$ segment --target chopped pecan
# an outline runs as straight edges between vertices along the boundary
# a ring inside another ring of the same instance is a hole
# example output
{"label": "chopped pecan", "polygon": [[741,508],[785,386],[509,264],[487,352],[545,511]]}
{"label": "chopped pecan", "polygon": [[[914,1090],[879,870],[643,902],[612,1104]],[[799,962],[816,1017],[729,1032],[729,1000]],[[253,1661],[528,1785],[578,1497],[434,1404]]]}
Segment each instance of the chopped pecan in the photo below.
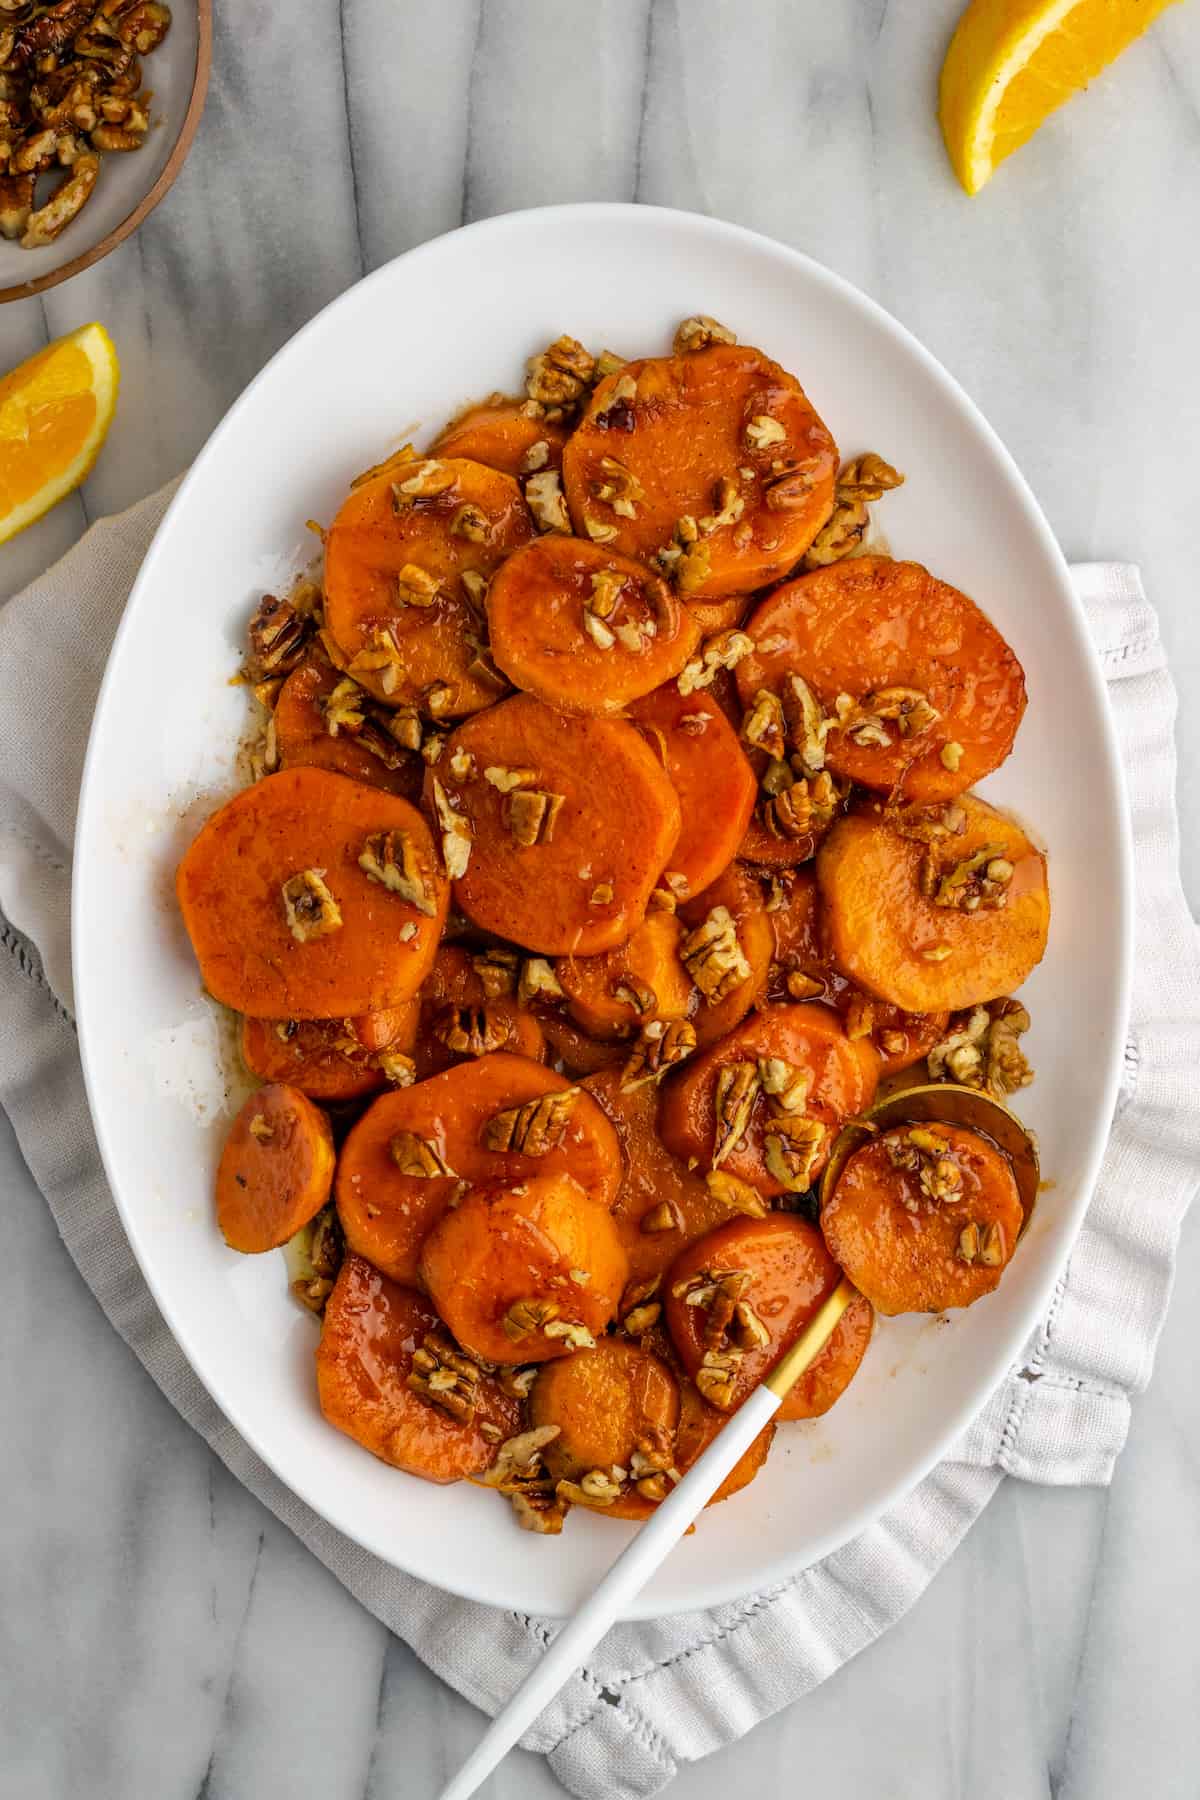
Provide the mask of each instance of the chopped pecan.
{"label": "chopped pecan", "polygon": [[743,718],[742,734],[748,744],[775,759],[783,759],[786,753],[786,727],[782,702],[778,695],[767,689],[759,689]]}
{"label": "chopped pecan", "polygon": [[868,503],[880,499],[884,493],[901,485],[905,478],[875,453],[868,453],[844,466],[837,480],[833,512],[804,557],[802,565],[807,571],[827,566],[850,555],[862,542],[869,522]]}
{"label": "chopped pecan", "polygon": [[565,335],[557,339],[542,352],[530,359],[527,370],[526,391],[530,399],[545,409],[544,416],[553,423],[573,410],[594,379],[596,361],[577,340]]}
{"label": "chopped pecan", "polygon": [[767,1217],[769,1210],[767,1203],[757,1189],[750,1184],[720,1169],[710,1169],[705,1176],[705,1184],[713,1198],[733,1211],[749,1217],[758,1218]]}
{"label": "chopped pecan", "polygon": [[393,484],[393,505],[398,512],[403,512],[421,500],[435,498],[452,490],[458,479],[453,468],[437,459],[427,459],[407,469],[403,479]]}
{"label": "chopped pecan", "polygon": [[609,506],[616,515],[631,519],[636,517],[636,503],[645,498],[645,491],[639,479],[625,464],[610,456],[601,456],[599,465],[603,479],[592,483],[591,490],[596,499]]}
{"label": "chopped pecan", "polygon": [[749,447],[755,450],[764,451],[786,442],[787,433],[783,423],[772,416],[760,413],[752,416],[747,422],[744,432],[745,440]]}
{"label": "chopped pecan", "polygon": [[710,1166],[715,1169],[726,1159],[745,1133],[761,1084],[756,1065],[748,1060],[726,1064],[718,1073],[715,1089],[715,1134]]}
{"label": "chopped pecan", "polygon": [[736,334],[712,317],[705,315],[693,315],[682,321],[676,331],[673,342],[673,351],[677,355],[705,349],[715,344],[734,345],[737,341]]}
{"label": "chopped pecan", "polygon": [[705,643],[700,656],[687,663],[676,680],[680,694],[686,696],[700,689],[711,685],[720,669],[732,669],[755,650],[754,641],[743,632],[733,629],[716,634]]}
{"label": "chopped pecan", "polygon": [[324,869],[311,868],[298,872],[283,883],[281,891],[288,928],[298,942],[303,943],[320,938],[340,928],[343,922],[340,907],[326,884]]}
{"label": "chopped pecan", "polygon": [[517,985],[519,959],[516,952],[494,946],[473,955],[471,960],[474,971],[482,986],[487,1000],[493,1000],[513,993]]}
{"label": "chopped pecan", "polygon": [[437,911],[436,897],[431,885],[421,868],[412,836],[402,829],[371,834],[366,840],[357,860],[368,879],[379,884],[412,906],[424,916],[433,917]]}
{"label": "chopped pecan", "polygon": [[757,1066],[760,1083],[773,1113],[791,1115],[803,1114],[811,1086],[811,1074],[780,1057],[759,1058]]}
{"label": "chopped pecan", "polygon": [[792,1116],[780,1114],[772,1120],[771,1129],[764,1138],[764,1159],[768,1172],[790,1192],[804,1192],[810,1187],[826,1140],[827,1129],[821,1121],[804,1116]]}
{"label": "chopped pecan", "polygon": [[1007,905],[1009,887],[1014,871],[1014,865],[1005,854],[1003,845],[989,845],[956,863],[943,873],[939,872],[932,850],[923,861],[919,877],[922,892],[939,907],[969,912],[1001,909]]}
{"label": "chopped pecan", "polygon": [[558,1000],[564,998],[564,992],[549,961],[538,957],[529,957],[523,961],[518,984],[518,1001],[524,1005],[536,999]]}
{"label": "chopped pecan", "polygon": [[545,533],[571,534],[571,523],[558,471],[548,467],[532,476],[524,483],[525,498],[539,530]]}
{"label": "chopped pecan", "polygon": [[483,1145],[491,1151],[518,1153],[535,1157],[544,1155],[562,1143],[580,1093],[577,1087],[542,1095],[520,1106],[499,1111],[484,1125]]}
{"label": "chopped pecan", "polygon": [[740,945],[733,916],[725,906],[717,906],[710,911],[702,924],[682,939],[679,948],[679,955],[696,985],[710,1004],[715,1004],[741,983],[751,977],[752,971]]}
{"label": "chopped pecan", "polygon": [[495,1017],[487,1006],[457,1006],[449,1003],[440,1009],[433,1022],[433,1036],[454,1054],[477,1057],[503,1048],[509,1042],[510,1029],[507,1021]]}
{"label": "chopped pecan", "polygon": [[441,586],[439,579],[415,563],[406,563],[397,574],[396,603],[402,607],[428,608],[434,604],[440,596]]}
{"label": "chopped pecan", "polygon": [[797,840],[822,831],[831,824],[838,804],[837,790],[828,771],[822,770],[819,774],[798,778],[766,800],[760,809],[763,822],[771,833],[778,838]]}
{"label": "chopped pecan", "polygon": [[741,492],[738,480],[725,474],[716,481],[714,492],[714,512],[697,518],[697,527],[701,536],[708,536],[720,528],[735,523],[743,516],[745,509],[745,500]]}
{"label": "chopped pecan", "polygon": [[501,1443],[492,1463],[481,1478],[484,1484],[509,1492],[537,1481],[543,1472],[541,1453],[545,1446],[560,1436],[561,1426],[549,1424],[531,1428]]}
{"label": "chopped pecan", "polygon": [[522,788],[512,791],[507,800],[508,825],[514,841],[522,848],[551,843],[557,818],[565,801],[565,796],[546,791]]}
{"label": "chopped pecan", "polygon": [[1029,1012],[1017,1001],[1002,999],[953,1016],[947,1036],[929,1051],[926,1062],[931,1080],[949,1080],[965,1086],[987,1090],[1001,1098],[1030,1084],[1034,1075],[1018,1040],[1030,1028]]}
{"label": "chopped pecan", "polygon": [[559,1311],[557,1303],[549,1299],[533,1296],[519,1299],[511,1304],[504,1315],[502,1324],[505,1335],[514,1343],[522,1338],[542,1331],[545,1326],[557,1319]]}
{"label": "chopped pecan", "polygon": [[559,1535],[569,1506],[566,1500],[555,1494],[541,1492],[532,1488],[513,1490],[509,1496],[517,1523],[521,1529],[545,1535]]}
{"label": "chopped pecan", "polygon": [[256,681],[286,675],[296,668],[303,657],[311,628],[311,621],[302,617],[289,600],[267,593],[261,599],[250,621],[247,633],[249,653],[245,667],[246,678]]}
{"label": "chopped pecan", "polygon": [[409,1130],[401,1130],[392,1136],[388,1144],[389,1155],[401,1174],[415,1178],[431,1179],[452,1176],[453,1172],[446,1163],[434,1142]]}
{"label": "chopped pecan", "polygon": [[478,1363],[460,1352],[441,1334],[426,1334],[421,1347],[413,1353],[411,1370],[406,1379],[407,1387],[429,1403],[441,1409],[462,1424],[472,1424],[477,1410],[479,1381],[482,1372]]}
{"label": "chopped pecan", "polygon": [[469,820],[452,805],[440,781],[435,778],[432,783],[433,798],[438,821],[442,835],[442,856],[447,875],[451,880],[459,879],[466,873],[473,841],[473,831]]}
{"label": "chopped pecan", "polygon": [[732,1344],[719,1349],[707,1349],[694,1378],[696,1387],[704,1399],[720,1410],[726,1410],[732,1405],[735,1381],[742,1359],[742,1352]]}
{"label": "chopped pecan", "polygon": [[685,1020],[649,1020],[642,1028],[637,1041],[623,1069],[621,1087],[623,1092],[630,1092],[648,1082],[658,1079],[693,1053],[697,1042],[694,1025]]}

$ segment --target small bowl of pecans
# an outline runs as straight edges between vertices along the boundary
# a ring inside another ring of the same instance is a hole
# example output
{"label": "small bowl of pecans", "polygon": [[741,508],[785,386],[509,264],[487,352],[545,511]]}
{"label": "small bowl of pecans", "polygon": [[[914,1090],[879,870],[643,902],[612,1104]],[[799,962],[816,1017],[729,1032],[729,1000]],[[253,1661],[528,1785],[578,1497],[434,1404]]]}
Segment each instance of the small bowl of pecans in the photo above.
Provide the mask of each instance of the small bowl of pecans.
{"label": "small bowl of pecans", "polygon": [[171,186],[188,153],[203,109],[211,56],[211,0],[52,0],[0,0],[0,275],[0,301],[24,298],[64,281],[102,258],[136,229]]}

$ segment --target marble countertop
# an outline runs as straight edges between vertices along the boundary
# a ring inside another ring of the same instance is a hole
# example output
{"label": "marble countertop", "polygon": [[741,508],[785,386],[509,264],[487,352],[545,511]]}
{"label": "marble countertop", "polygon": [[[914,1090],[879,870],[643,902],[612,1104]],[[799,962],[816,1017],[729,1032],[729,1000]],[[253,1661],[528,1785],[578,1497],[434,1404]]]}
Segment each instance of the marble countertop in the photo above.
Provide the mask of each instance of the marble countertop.
{"label": "marble countertop", "polygon": [[[214,81],[195,151],[165,205],[108,261],[41,299],[0,308],[0,368],[94,316],[111,328],[124,368],[120,411],[108,447],[82,493],[0,553],[0,591],[11,594],[70,545],[92,518],[126,505],[183,467],[248,379],[295,329],[366,270],[463,220],[564,199],[635,199],[720,214],[801,247],[866,289],[916,332],[978,401],[1027,474],[1069,557],[1138,560],[1159,613],[1183,702],[1179,739],[1185,885],[1200,903],[1200,630],[1192,558],[1200,426],[1195,314],[1200,262],[1200,5],[1182,6],[1036,138],[974,203],[953,185],[933,118],[937,67],[960,0],[439,0],[436,6],[381,0],[217,0]],[[0,1435],[8,1477],[0,1510],[0,1800],[426,1800],[479,1734],[480,1718],[367,1615],[186,1429],[106,1323],[75,1271],[0,1119],[0,1167],[9,1266],[21,1303],[0,1308]],[[1190,1327],[1200,1305],[1200,1217],[1186,1226],[1173,1309],[1112,1490],[1048,1491],[1009,1482],[909,1618],[805,1701],[677,1779],[678,1800],[813,1787],[827,1800],[1126,1800],[1134,1791],[1177,1800],[1200,1793],[1199,1416]],[[516,1754],[483,1790],[493,1800],[548,1800],[562,1791],[538,1758]]]}

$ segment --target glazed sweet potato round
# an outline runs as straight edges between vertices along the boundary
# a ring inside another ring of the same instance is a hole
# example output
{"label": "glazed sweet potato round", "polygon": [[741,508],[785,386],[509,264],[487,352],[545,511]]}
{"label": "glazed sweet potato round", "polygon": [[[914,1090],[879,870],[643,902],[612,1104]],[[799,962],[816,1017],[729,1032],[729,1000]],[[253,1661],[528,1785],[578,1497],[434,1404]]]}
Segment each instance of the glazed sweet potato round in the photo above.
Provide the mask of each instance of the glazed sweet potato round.
{"label": "glazed sweet potato round", "polygon": [[421,1279],[446,1323],[463,1347],[490,1361],[527,1364],[571,1355],[591,1346],[613,1317],[629,1270],[608,1206],[593,1198],[567,1173],[539,1174],[515,1186],[476,1188],[442,1216],[424,1241],[420,1257]]}
{"label": "glazed sweet potato round", "polygon": [[[763,1219],[735,1219],[685,1247],[666,1273],[663,1283],[665,1318],[676,1352],[705,1399],[722,1411],[734,1411],[775,1365],[837,1285],[841,1274],[818,1229],[795,1214],[777,1213]],[[838,1368],[848,1382],[858,1365],[855,1359]]]}
{"label": "glazed sweet potato round", "polygon": [[641,565],[589,540],[550,533],[517,551],[502,564],[489,585],[486,602],[492,655],[498,667],[516,686],[568,711],[611,714],[678,675],[699,644],[700,628],[668,585]]}
{"label": "glazed sweet potato round", "polygon": [[649,1021],[683,1018],[688,1013],[693,991],[692,981],[679,958],[679,947],[684,934],[684,927],[673,913],[658,911],[649,913],[623,945],[597,956],[559,958],[554,970],[566,996],[569,1011],[586,1032],[598,1037],[628,1037]]}
{"label": "glazed sweet potato round", "polygon": [[427,1298],[391,1280],[363,1259],[348,1253],[326,1305],[316,1360],[318,1399],[327,1421],[390,1465],[435,1482],[448,1483],[481,1473],[492,1462],[497,1444],[519,1431],[519,1402],[507,1396],[487,1371],[465,1369],[441,1402],[431,1397],[427,1369],[414,1365],[414,1358],[441,1360],[437,1352],[448,1349],[460,1365],[466,1361],[449,1344],[441,1321]]}
{"label": "glazed sweet potato round", "polygon": [[764,1007],[707,1050],[689,1059],[665,1084],[660,1109],[660,1130],[665,1145],[677,1157],[706,1169],[716,1166],[768,1197],[809,1188],[825,1166],[838,1125],[870,1104],[877,1083],[878,1057],[868,1039],[848,1039],[839,1016],[825,1005],[803,1004]]}
{"label": "glazed sweet potato round", "polygon": [[840,698],[847,721],[828,730],[824,759],[831,772],[912,802],[927,803],[954,797],[997,767],[1008,756],[1026,704],[1024,674],[1014,652],[976,604],[918,564],[881,557],[859,557],[840,562],[776,589],[753,611],[744,628],[758,648],[737,665],[738,690],[745,706],[761,691],[774,692],[789,705],[789,676],[801,676],[828,717],[837,717]]}
{"label": "glazed sweet potato round", "polygon": [[388,1050],[407,1055],[413,1048],[420,1008],[416,999],[394,1009],[357,1020],[317,1021],[242,1019],[241,1054],[249,1070],[266,1082],[285,1081],[311,1098],[332,1102],[347,1101],[382,1091],[388,1085],[386,1073],[378,1060],[378,1051]]}
{"label": "glazed sweet potato round", "polygon": [[669,1367],[649,1350],[621,1338],[605,1336],[594,1347],[544,1365],[530,1391],[529,1412],[531,1426],[557,1425],[560,1435],[544,1447],[543,1460],[554,1479],[577,1482],[590,1470],[632,1469],[636,1452],[663,1468],[673,1464],[680,1405],[678,1382]]}
{"label": "glazed sweet potato round", "polygon": [[569,1171],[601,1206],[612,1206],[621,1180],[621,1151],[613,1129],[593,1100],[551,1069],[505,1052],[491,1053],[376,1100],[349,1133],[339,1156],[336,1183],[337,1210],[348,1244],[396,1279],[416,1282],[420,1249],[427,1233],[465,1185],[519,1184],[539,1174]]}
{"label": "glazed sweet potato round", "polygon": [[668,862],[680,831],[680,803],[659,761],[633,726],[622,720],[566,714],[521,694],[463,723],[449,737],[447,749],[427,778],[429,800],[443,827],[445,810],[466,821],[470,844],[468,865],[455,882],[456,903],[475,925],[542,954],[595,955],[624,941],[641,921],[655,883]]}
{"label": "glazed sweet potato round", "polygon": [[470,405],[444,427],[430,448],[431,457],[472,460],[516,478],[560,467],[566,432],[562,426],[529,414],[525,402],[497,395],[482,403]]}
{"label": "glazed sweet potato round", "polygon": [[[360,783],[416,800],[421,793],[424,765],[419,755],[399,743],[382,722],[374,720],[347,687],[348,679],[321,657],[311,654],[284,682],[273,713],[277,756],[282,769],[305,765],[327,768]],[[332,717],[327,707],[328,699],[340,685],[342,691]],[[366,703],[370,697],[363,691],[360,699]]]}
{"label": "glazed sweet potato round", "polygon": [[681,696],[676,682],[669,682],[632,704],[628,714],[659,754],[679,798],[683,825],[671,859],[672,886],[678,889],[677,897],[696,896],[720,877],[732,861],[752,816],[757,792],[755,776],[733,730],[717,702],[704,690]]}
{"label": "glazed sweet potato round", "polygon": [[503,559],[533,536],[533,524],[517,484],[510,476],[465,459],[417,460],[392,467],[353,489],[327,532],[324,581],[326,625],[353,678],[383,703],[417,705],[435,717],[457,717],[489,705],[505,686],[481,655],[481,619],[469,589],[475,576],[479,593]]}
{"label": "glazed sweet potato round", "polygon": [[563,457],[563,479],[576,532],[595,536],[620,553],[650,561],[662,551],[681,595],[692,601],[746,593],[790,571],[831,513],[838,460],[835,443],[793,377],[752,347],[718,344],[691,353],[631,362],[599,382]]}
{"label": "glazed sweet potato round", "polygon": [[432,965],[448,907],[449,893],[425,818],[406,801],[322,769],[302,767],[275,773],[235,796],[206,822],[180,862],[176,884],[179,903],[205,985],[214,998],[244,1014],[276,1020],[341,1018],[396,1007],[414,995]]}
{"label": "glazed sweet potato round", "polygon": [[844,1311],[827,1342],[796,1381],[782,1403],[776,1416],[782,1422],[822,1417],[840,1397],[860,1366],[871,1339],[874,1321],[873,1309],[862,1294],[856,1294]]}
{"label": "glazed sweet potato round", "polygon": [[417,1081],[462,1062],[500,1049],[537,1062],[545,1056],[545,1037],[537,1018],[515,998],[516,969],[504,970],[506,991],[499,991],[495,980],[487,986],[477,970],[475,954],[459,944],[442,944],[419,995],[420,1022],[415,1049]]}
{"label": "glazed sweet potato round", "polygon": [[932,1125],[898,1126],[851,1154],[822,1212],[821,1225],[828,1247],[850,1278],[881,1313],[932,1312],[967,1306],[996,1287],[1013,1253],[1025,1216],[1011,1166],[999,1150],[981,1135],[957,1126]]}
{"label": "glazed sweet potato round", "polygon": [[622,1180],[612,1211],[628,1259],[631,1284],[644,1284],[662,1273],[685,1244],[736,1215],[728,1184],[710,1187],[699,1172],[691,1171],[665,1148],[658,1130],[659,1091],[657,1082],[627,1076],[623,1068],[611,1068],[585,1078],[582,1085],[615,1128],[623,1156]]}
{"label": "glazed sweet potato round", "polygon": [[1045,858],[1014,821],[975,796],[963,795],[947,809],[897,815],[877,806],[846,817],[837,824],[818,854],[817,869],[830,950],[839,967],[869,993],[913,1013],[953,1011],[1013,993],[1043,957],[1049,928],[1050,905]]}
{"label": "glazed sweet potato round", "polygon": [[774,938],[760,885],[752,872],[734,863],[707,888],[680,907],[679,914],[688,931],[680,946],[682,955],[696,982],[697,1002],[692,1018],[700,1047],[716,1042],[735,1027],[767,989]]}
{"label": "glazed sweet potato round", "polygon": [[[681,1405],[677,1439],[677,1466],[680,1474],[686,1474],[728,1421],[728,1413],[708,1404],[690,1380],[681,1383]],[[776,1432],[776,1425],[773,1419],[756,1438],[715,1492],[707,1504],[714,1505],[729,1498],[749,1485],[765,1464]]]}
{"label": "glazed sweet potato round", "polygon": [[216,1177],[217,1221],[229,1247],[245,1253],[260,1253],[281,1246],[313,1218],[327,1202],[333,1180],[334,1150],[329,1122],[322,1111],[298,1089],[276,1082],[253,1092],[235,1118],[223,1148]]}

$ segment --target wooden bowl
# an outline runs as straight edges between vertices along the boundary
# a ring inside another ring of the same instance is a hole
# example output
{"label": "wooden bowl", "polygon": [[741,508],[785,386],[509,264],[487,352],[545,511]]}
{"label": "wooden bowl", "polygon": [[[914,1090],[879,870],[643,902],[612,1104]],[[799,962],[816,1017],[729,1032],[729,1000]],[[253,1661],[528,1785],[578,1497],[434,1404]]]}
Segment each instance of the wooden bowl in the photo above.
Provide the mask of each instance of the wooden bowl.
{"label": "wooden bowl", "polygon": [[54,244],[26,251],[18,243],[0,239],[0,302],[24,299],[64,282],[98,262],[136,230],[171,187],[191,148],[204,106],[211,65],[213,0],[173,0],[173,23],[165,41],[145,62],[146,81],[153,94],[150,129],[145,144],[136,152],[104,155],[97,187],[85,207]]}

